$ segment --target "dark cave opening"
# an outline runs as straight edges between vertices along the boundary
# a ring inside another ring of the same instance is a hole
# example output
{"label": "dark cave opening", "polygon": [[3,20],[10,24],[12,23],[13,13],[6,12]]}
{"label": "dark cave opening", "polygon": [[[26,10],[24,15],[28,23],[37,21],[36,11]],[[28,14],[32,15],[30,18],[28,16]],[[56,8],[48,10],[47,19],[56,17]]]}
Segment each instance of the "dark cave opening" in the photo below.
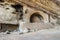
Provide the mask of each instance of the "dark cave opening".
{"label": "dark cave opening", "polygon": [[22,19],[23,17],[22,18],[23,14],[23,6],[19,4],[14,4],[16,5],[11,5],[12,7],[16,9],[16,13],[17,11],[20,17],[19,19]]}
{"label": "dark cave opening", "polygon": [[[31,23],[37,22],[37,21],[35,17],[37,17],[39,20],[40,22],[43,18],[43,17],[37,13],[35,13],[31,15],[30,20]],[[35,19],[36,21],[34,21]]]}

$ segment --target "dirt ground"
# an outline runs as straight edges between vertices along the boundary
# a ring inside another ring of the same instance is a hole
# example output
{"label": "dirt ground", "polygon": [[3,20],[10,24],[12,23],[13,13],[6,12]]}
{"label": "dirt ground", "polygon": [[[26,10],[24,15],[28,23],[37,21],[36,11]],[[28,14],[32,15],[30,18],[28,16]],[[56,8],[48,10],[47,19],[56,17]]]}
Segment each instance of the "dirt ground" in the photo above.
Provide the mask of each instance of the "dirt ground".
{"label": "dirt ground", "polygon": [[21,34],[18,32],[12,32],[11,34],[7,34],[2,32],[1,34],[0,32],[0,40],[60,40],[60,27],[56,27],[52,29],[46,29],[35,32],[33,32]]}

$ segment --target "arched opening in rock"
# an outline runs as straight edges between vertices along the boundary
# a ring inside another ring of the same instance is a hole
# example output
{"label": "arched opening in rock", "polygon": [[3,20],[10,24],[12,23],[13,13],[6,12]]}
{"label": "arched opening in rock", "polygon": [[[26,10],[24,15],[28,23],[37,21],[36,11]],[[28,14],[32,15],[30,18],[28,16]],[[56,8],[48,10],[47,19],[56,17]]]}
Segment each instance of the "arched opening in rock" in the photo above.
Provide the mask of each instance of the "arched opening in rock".
{"label": "arched opening in rock", "polygon": [[35,13],[31,15],[30,20],[31,23],[39,22],[43,22],[43,18],[40,14],[36,13]]}

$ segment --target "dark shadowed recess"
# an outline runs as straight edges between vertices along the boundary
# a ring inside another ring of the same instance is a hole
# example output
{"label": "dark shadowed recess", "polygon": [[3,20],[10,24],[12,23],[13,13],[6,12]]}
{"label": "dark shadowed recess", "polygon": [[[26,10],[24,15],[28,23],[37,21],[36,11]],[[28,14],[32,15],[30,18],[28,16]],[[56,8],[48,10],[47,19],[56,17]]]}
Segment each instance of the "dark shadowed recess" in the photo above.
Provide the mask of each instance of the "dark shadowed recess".
{"label": "dark shadowed recess", "polygon": [[23,13],[23,6],[19,4],[14,4],[16,5],[10,5],[17,10],[15,11],[18,12],[20,17],[19,19],[22,19]]}
{"label": "dark shadowed recess", "polygon": [[4,2],[4,0],[0,0],[0,2]]}
{"label": "dark shadowed recess", "polygon": [[31,23],[34,23],[34,17],[38,17],[41,21],[43,18],[40,14],[36,13],[35,13],[31,15],[30,20]]}

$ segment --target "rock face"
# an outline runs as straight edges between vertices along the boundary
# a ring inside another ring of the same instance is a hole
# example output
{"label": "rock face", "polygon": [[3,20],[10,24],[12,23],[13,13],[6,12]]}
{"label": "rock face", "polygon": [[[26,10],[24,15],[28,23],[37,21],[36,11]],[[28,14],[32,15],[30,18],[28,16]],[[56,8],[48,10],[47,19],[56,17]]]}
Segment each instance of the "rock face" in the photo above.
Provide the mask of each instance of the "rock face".
{"label": "rock face", "polygon": [[[2,23],[5,23],[6,22],[6,23],[11,23],[12,24],[16,23],[17,25],[18,21],[17,20],[18,20],[17,14],[14,14],[15,12],[17,10],[11,7],[11,4],[15,5],[17,1],[17,4],[19,3],[20,4],[22,5],[23,9],[22,11],[23,11],[23,18],[25,22],[25,18],[27,20],[28,17],[28,22],[30,19],[29,18],[30,16],[28,16],[34,14],[34,13],[39,13],[39,15],[43,16],[44,19],[44,23],[47,20],[50,22],[51,19],[54,19],[52,17],[57,17],[58,18],[58,15],[60,15],[60,8],[59,5],[56,4],[55,2],[53,2],[53,0],[31,0],[30,1],[28,0],[26,1],[26,0],[14,0],[12,1],[12,0],[4,0],[6,4],[8,4],[8,5],[4,6],[3,7],[1,6],[0,10],[1,10],[1,14],[0,14],[1,17],[0,17],[1,19],[0,19]],[[25,14],[27,9],[29,11],[27,12],[28,14]],[[25,9],[24,7],[26,7]],[[3,2],[4,5],[5,5]],[[37,12],[40,11],[40,12]],[[45,13],[46,13],[46,16]],[[8,3],[8,2],[10,2]],[[8,7],[6,8],[6,7]],[[34,8],[32,9],[32,8]],[[42,13],[42,12],[44,12]],[[48,14],[50,14],[48,15]],[[4,18],[6,18],[4,19]],[[1,4],[1,3],[0,4]],[[26,6],[27,6],[27,7]],[[3,8],[4,7],[4,8]],[[9,10],[8,10],[9,9]],[[3,10],[3,11],[2,10]],[[31,11],[32,10],[32,11]],[[44,13],[44,14],[43,14]],[[21,16],[21,15],[20,15]],[[50,15],[50,16],[49,15]],[[49,16],[49,17],[48,17]],[[52,17],[51,16],[52,16]],[[51,18],[50,17],[51,17]],[[54,20],[55,20],[55,19]]]}
{"label": "rock face", "polygon": [[15,11],[15,10],[12,6],[8,4],[9,5],[6,5],[3,3],[4,4],[0,3],[0,23],[6,23],[15,24],[19,23],[17,21],[17,15],[12,13],[16,12]]}
{"label": "rock face", "polygon": [[[54,0],[3,0],[4,2],[0,2],[0,10],[1,12],[0,12],[0,23],[6,23],[6,24],[19,24],[20,23],[21,25],[19,27],[21,27],[22,24],[19,22],[19,20],[22,20],[24,22],[28,23],[28,24],[25,24],[23,25],[24,27],[23,28],[28,26],[28,28],[31,27],[30,29],[32,29],[35,30],[37,28],[39,29],[39,27],[46,28],[43,26],[44,24],[40,25],[41,21],[42,23],[47,23],[47,24],[50,23],[54,25],[54,24],[57,24],[58,20],[60,20],[60,17],[59,16],[60,16],[60,6],[57,4],[57,2],[55,2]],[[48,28],[50,27],[48,25],[45,25],[48,26]],[[18,6],[17,4],[19,4]],[[33,24],[31,24],[32,22]],[[34,27],[32,27],[34,25]],[[37,25],[39,26],[37,27]],[[39,23],[39,25],[38,24]],[[25,25],[25,26],[24,25]],[[30,26],[29,26],[30,25]],[[32,26],[31,25],[32,25]],[[35,27],[36,26],[36,27]],[[27,30],[27,29],[26,30]]]}

